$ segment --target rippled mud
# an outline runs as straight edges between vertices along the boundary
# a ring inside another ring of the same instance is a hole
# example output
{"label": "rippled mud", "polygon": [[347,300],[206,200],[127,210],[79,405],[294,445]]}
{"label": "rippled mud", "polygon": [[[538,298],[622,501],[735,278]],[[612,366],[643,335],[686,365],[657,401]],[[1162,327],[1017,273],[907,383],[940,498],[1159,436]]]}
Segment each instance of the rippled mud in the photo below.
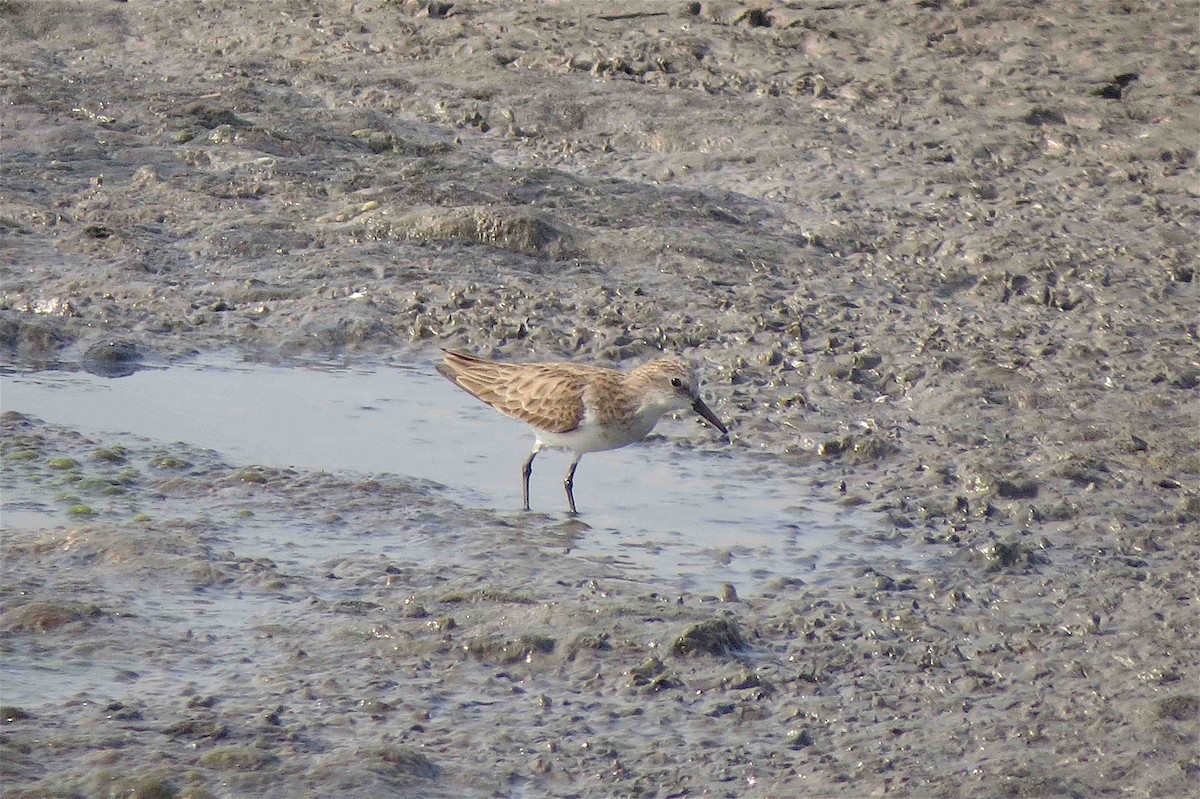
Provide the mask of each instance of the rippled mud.
{"label": "rippled mud", "polygon": [[[606,561],[570,555],[570,533],[557,523],[520,523],[458,505],[428,484],[381,476],[347,478],[326,473],[226,464],[214,452],[132,439],[113,444],[10,412],[4,416],[4,508],[66,515],[60,524],[6,527],[3,633],[8,777],[38,793],[142,791],[146,795],[290,795],[307,790],[442,795],[693,792],[714,789],[785,796],[810,780],[877,785],[897,771],[921,793],[945,778],[929,757],[975,757],[1001,716],[1025,749],[1043,741],[1073,740],[1080,758],[1094,750],[1077,732],[1125,722],[1106,694],[1119,688],[1143,706],[1138,736],[1167,745],[1195,716],[1185,653],[1165,655],[1109,615],[1125,589],[1064,577],[1087,563],[1033,536],[939,560],[932,570],[869,555],[771,584],[745,596],[667,592]],[[1155,612],[1156,627],[1184,634],[1194,618],[1144,560],[1125,557],[1121,570]],[[1062,784],[1031,774],[1026,790],[1057,792]],[[1010,706],[1015,690],[1031,703],[1013,719]],[[1145,660],[1116,663],[1113,649]],[[880,744],[881,723],[897,748]]]}
{"label": "rippled mud", "polygon": [[379,467],[288,466],[248,453],[45,420],[34,407],[3,416],[3,580],[0,586],[0,790],[6,796],[113,795],[164,796],[1185,796],[1199,777],[1200,426],[1196,30],[1192,4],[1040,4],[437,3],[13,2],[0,3],[4,106],[0,121],[0,341],[6,374],[75,370],[114,381],[229,348],[291,369],[297,358],[426,368],[444,345],[512,359],[577,359],[625,366],[665,348],[697,361],[713,408],[734,433],[727,453],[674,428],[654,443],[682,473],[688,460],[760,458],[765,474],[795,473],[798,503],[830,503],[865,514],[846,537],[853,553],[768,578],[681,588],[580,546],[632,526],[575,526],[550,511],[523,517],[499,488]]}

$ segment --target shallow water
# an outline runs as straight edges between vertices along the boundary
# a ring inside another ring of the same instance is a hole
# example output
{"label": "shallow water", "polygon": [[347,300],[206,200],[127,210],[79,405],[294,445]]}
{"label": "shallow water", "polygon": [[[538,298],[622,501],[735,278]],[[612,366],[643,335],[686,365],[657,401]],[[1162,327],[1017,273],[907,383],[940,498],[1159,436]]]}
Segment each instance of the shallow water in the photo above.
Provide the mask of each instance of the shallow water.
{"label": "shallow water", "polygon": [[[84,372],[46,371],[4,374],[0,379],[3,407],[89,433],[121,433],[216,450],[233,463],[368,474],[393,473],[443,485],[454,502],[507,514],[515,524],[530,521],[520,509],[520,467],[533,441],[526,427],[487,408],[429,369],[399,366],[348,368],[326,364],[290,367],[238,361],[228,356],[194,361],[182,367],[144,369],[124,378],[103,378]],[[826,557],[854,552],[843,540],[846,533],[866,529],[867,518],[807,496],[802,475],[737,452],[723,451],[698,422],[665,419],[649,442],[615,451],[589,454],[578,468],[575,492],[585,525],[573,553],[616,563],[672,589],[714,590],[727,581],[744,591],[763,579],[812,571]],[[537,521],[568,524],[561,481],[570,459],[566,453],[548,449],[536,460],[530,495]],[[354,541],[303,539],[311,563],[353,551]],[[4,526],[56,523],[26,508],[4,507]],[[690,452],[658,438],[685,438],[704,447]],[[279,531],[280,545],[297,538],[295,529]],[[259,553],[277,559],[282,552]]]}

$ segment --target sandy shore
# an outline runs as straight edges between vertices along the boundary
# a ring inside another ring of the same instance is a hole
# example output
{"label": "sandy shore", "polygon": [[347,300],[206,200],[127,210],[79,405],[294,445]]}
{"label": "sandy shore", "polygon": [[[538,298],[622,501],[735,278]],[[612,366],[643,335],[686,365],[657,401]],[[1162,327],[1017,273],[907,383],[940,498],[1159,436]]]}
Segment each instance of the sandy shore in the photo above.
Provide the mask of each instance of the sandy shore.
{"label": "sandy shore", "polygon": [[[150,445],[96,440],[19,415],[4,417],[5,491],[40,484],[67,457],[86,477],[181,503],[174,524],[99,522],[6,534],[0,639],[6,651],[60,657],[114,637],[148,662],[173,658],[213,680],[186,698],[132,680],[124,701],[4,708],[3,795],[280,796],[1185,796],[1200,776],[1200,574],[1200,376],[1197,257],[1200,40],[1195,3],[742,3],[136,2],[1,2],[0,340],[6,365],[54,367],[172,360],[227,347],[264,357],[394,358],[430,364],[445,345],[512,359],[554,358],[627,365],[665,348],[696,360],[738,450],[808,469],[813,489],[875,513],[892,538],[939,553],[934,565],[856,563],[733,601],[658,596],[612,575],[579,581],[582,565],[557,552],[550,527],[446,503],[415,483],[268,470],[180,453],[193,469],[163,474]],[[422,564],[347,557],[336,600],[321,573],[294,574],[226,550],[205,520],[216,486],[258,507],[416,530],[430,517],[455,558]],[[239,665],[205,639],[148,638],[120,615],[122,590],[155,579],[182,589],[270,594],[297,607]],[[123,462],[91,454],[121,445]]]}

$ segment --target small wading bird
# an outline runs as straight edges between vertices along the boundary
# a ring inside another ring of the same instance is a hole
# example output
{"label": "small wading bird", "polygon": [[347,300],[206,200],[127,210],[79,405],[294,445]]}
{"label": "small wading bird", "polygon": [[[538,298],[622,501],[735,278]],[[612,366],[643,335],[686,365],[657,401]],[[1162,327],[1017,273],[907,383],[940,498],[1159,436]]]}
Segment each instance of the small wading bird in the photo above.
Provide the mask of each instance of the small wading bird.
{"label": "small wading bird", "polygon": [[577,513],[573,492],[573,480],[577,466],[584,453],[622,447],[645,438],[665,412],[692,409],[727,438],[729,431],[701,399],[694,371],[685,362],[675,359],[659,359],[639,366],[627,373],[599,367],[565,363],[501,363],[450,350],[444,350],[444,363],[437,366],[438,371],[453,383],[505,415],[530,424],[538,438],[522,469],[524,509],[529,510],[529,483],[534,459],[544,446],[570,449],[574,455],[564,482],[571,514]]}

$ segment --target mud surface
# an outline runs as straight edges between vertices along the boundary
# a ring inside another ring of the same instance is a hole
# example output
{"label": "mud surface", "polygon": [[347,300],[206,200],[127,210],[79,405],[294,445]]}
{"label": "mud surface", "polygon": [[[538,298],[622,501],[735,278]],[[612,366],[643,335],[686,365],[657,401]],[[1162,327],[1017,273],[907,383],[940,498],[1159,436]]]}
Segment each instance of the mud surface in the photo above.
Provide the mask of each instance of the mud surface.
{"label": "mud surface", "polygon": [[[864,530],[862,559],[738,594],[664,593],[564,551],[560,521],[522,520],[455,500],[454,488],[397,476],[269,467],[180,444],[95,436],[14,413],[4,416],[3,678],[4,795],[275,796],[1185,796],[1199,778],[1200,359],[1197,355],[1198,43],[1195,3],[479,3],[137,2],[1,2],[0,342],[6,363],[114,375],[230,346],[259,358],[387,359],[429,365],[444,344],[513,359],[563,358],[625,365],[667,348],[699,362],[713,408],[735,432],[730,457],[763,457],[808,471],[798,491],[870,510],[885,533],[934,557],[898,564]],[[80,677],[41,699],[22,692],[40,667]],[[307,535],[347,541],[333,561],[296,555]],[[18,525],[23,511],[10,496],[55,506],[54,523]],[[105,673],[105,691],[89,689],[88,669]],[[719,446],[690,436],[696,458]]]}

